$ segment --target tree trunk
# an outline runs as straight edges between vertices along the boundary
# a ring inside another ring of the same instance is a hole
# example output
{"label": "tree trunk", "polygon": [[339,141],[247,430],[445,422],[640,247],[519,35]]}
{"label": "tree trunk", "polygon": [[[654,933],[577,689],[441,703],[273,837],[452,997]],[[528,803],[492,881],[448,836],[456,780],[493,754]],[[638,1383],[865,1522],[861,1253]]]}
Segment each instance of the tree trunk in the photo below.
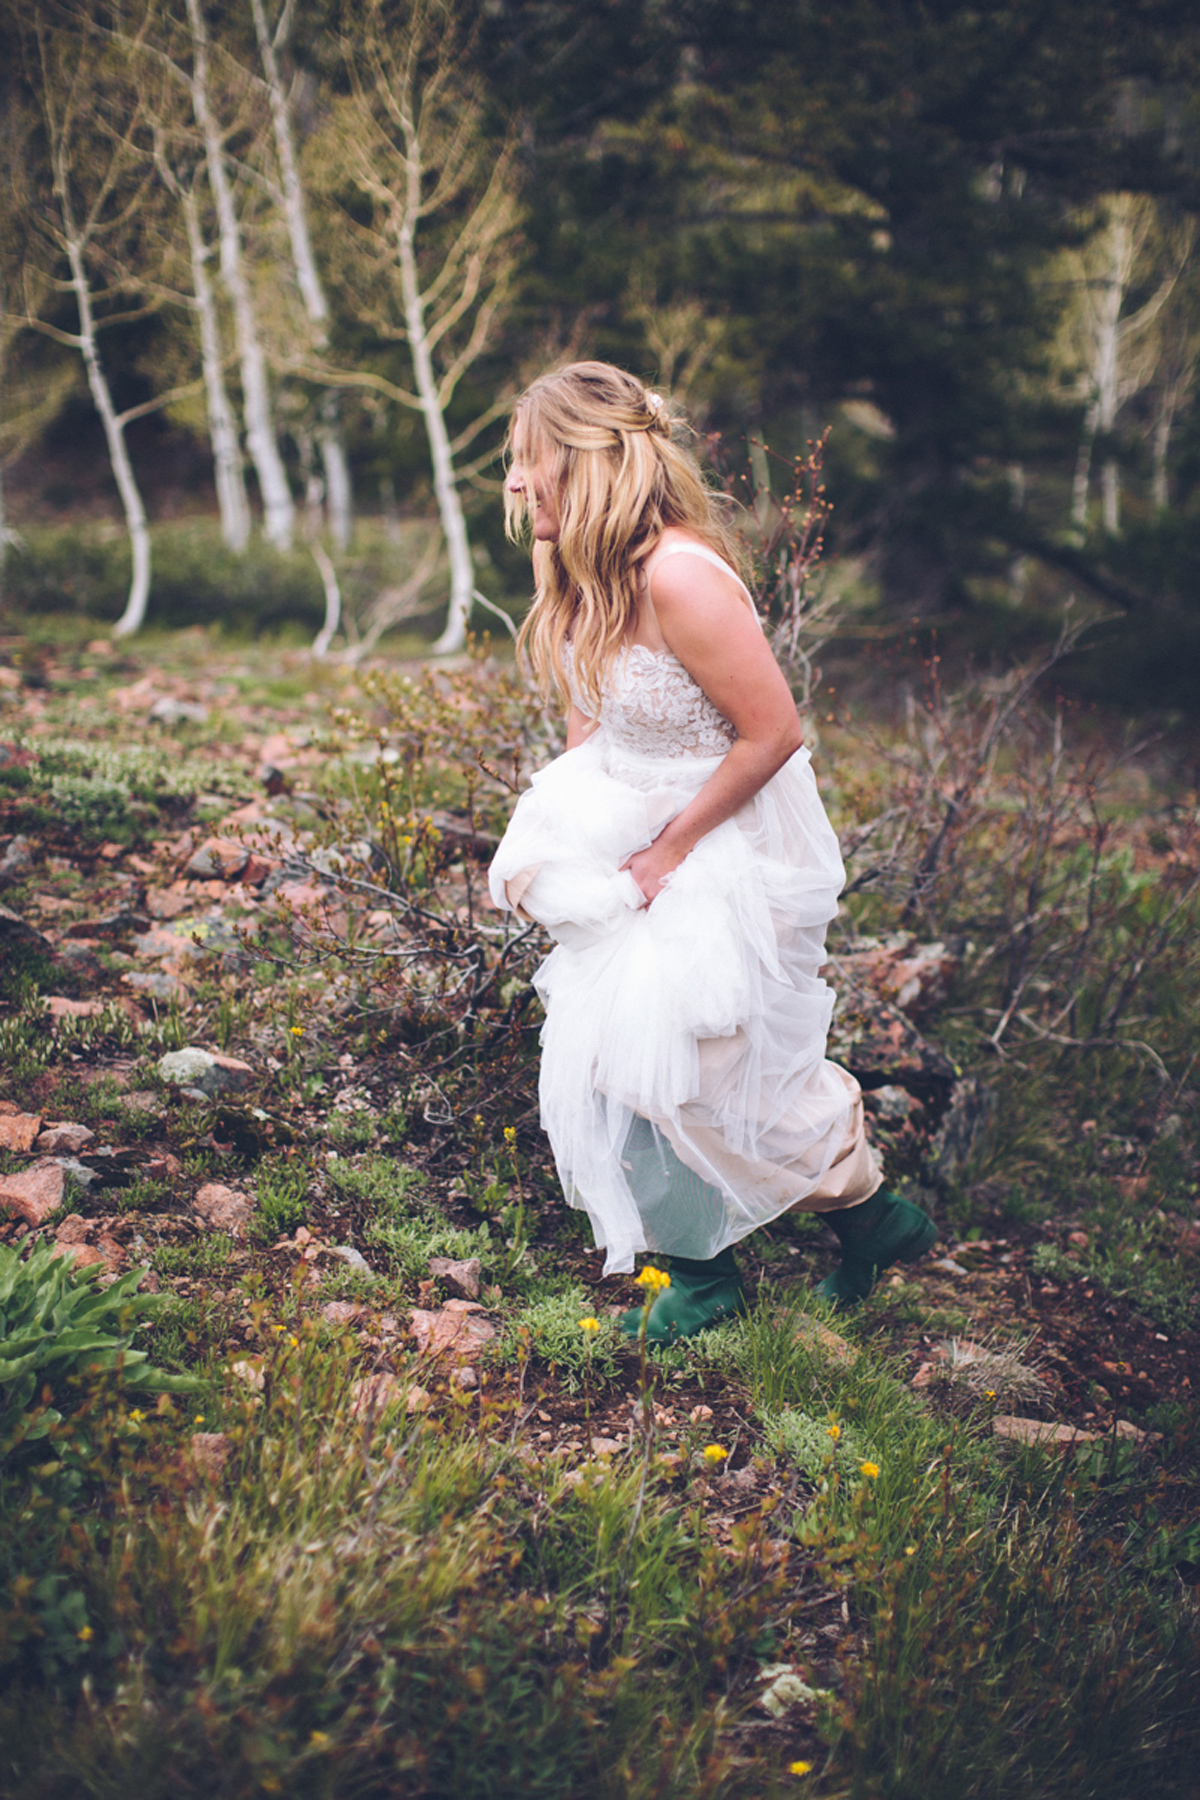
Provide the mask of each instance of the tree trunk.
{"label": "tree trunk", "polygon": [[186,0],[194,51],[194,65],[191,89],[196,120],[205,145],[207,169],[217,211],[220,239],[221,276],[233,307],[243,389],[247,444],[257,473],[264,509],[264,529],[267,539],[281,549],[291,548],[296,512],[274,431],[266,366],[253,300],[242,254],[241,237],[219,132],[209,102],[207,76],[207,35],[198,0]]}
{"label": "tree trunk", "polygon": [[1071,523],[1082,534],[1086,529],[1092,453],[1097,427],[1098,403],[1093,399],[1086,411],[1077,457],[1072,486]]}
{"label": "tree trunk", "polygon": [[151,545],[145,510],[127,450],[122,421],[116,412],[98,351],[89,282],[79,239],[68,229],[66,248],[79,319],[79,343],[93,400],[102,422],[115,478],[122,501],[131,548],[132,566],[131,582],[125,610],[114,627],[114,636],[125,636],[138,630],[144,621],[150,591]]}
{"label": "tree trunk", "polygon": [[[263,0],[252,0],[252,8],[270,104],[281,178],[284,209],[298,285],[318,350],[327,348],[329,311],[312,245],[287,96],[266,19]],[[326,509],[331,535],[338,550],[348,550],[352,531],[352,490],[348,463],[338,422],[336,396],[329,393],[322,408],[322,423],[319,438],[325,474]]]}
{"label": "tree trunk", "polygon": [[[1128,197],[1122,195],[1113,204],[1108,233],[1109,261],[1098,310],[1094,385],[1097,405],[1097,430],[1110,439],[1115,426],[1120,399],[1120,315],[1132,269],[1133,237]],[[1119,529],[1119,474],[1115,459],[1109,451],[1105,458],[1102,473],[1102,514],[1105,530],[1114,533]]]}
{"label": "tree trunk", "polygon": [[429,442],[437,504],[450,559],[451,589],[446,627],[433,648],[438,655],[459,651],[465,642],[474,589],[473,567],[466,523],[455,480],[452,451],[442,409],[426,331],[423,300],[420,291],[413,238],[416,216],[416,204],[409,208],[398,235],[405,318],[417,392]]}
{"label": "tree trunk", "polygon": [[210,251],[203,238],[195,190],[180,186],[179,199],[184,214],[191,258],[215,481],[223,539],[227,547],[240,554],[249,543],[251,520],[236,426],[224,381],[217,309],[207,266]]}

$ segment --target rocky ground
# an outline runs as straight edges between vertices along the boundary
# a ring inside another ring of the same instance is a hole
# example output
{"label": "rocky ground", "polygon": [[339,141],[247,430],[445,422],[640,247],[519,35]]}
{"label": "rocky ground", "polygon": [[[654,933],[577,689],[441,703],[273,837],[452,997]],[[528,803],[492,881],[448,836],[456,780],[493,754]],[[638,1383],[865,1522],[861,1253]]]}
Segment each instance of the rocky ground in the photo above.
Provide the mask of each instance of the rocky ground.
{"label": "rocky ground", "polygon": [[[349,900],[329,859],[328,761],[320,737],[353,678],[287,652],[269,675],[261,658],[214,650],[201,637],[118,658],[106,643],[36,655],[13,639],[0,646],[0,953],[8,967],[0,1098],[0,1242],[49,1237],[105,1282],[134,1266],[170,1301],[154,1334],[158,1355],[172,1365],[225,1363],[243,1383],[257,1381],[264,1321],[308,1316],[359,1344],[364,1409],[403,1393],[411,1410],[439,1409],[486,1385],[513,1398],[513,1427],[530,1458],[559,1457],[574,1467],[640,1452],[647,1427],[638,1357],[617,1350],[589,1384],[537,1334],[548,1305],[610,1317],[637,1297],[628,1278],[602,1279],[598,1259],[560,1202],[524,1086],[510,1151],[494,1123],[454,1115],[413,1089],[413,1047],[364,1030],[341,973],[317,963],[298,975],[263,959],[287,918],[384,942],[392,915]],[[1019,1442],[1071,1443],[1088,1434],[1125,1436],[1153,1451],[1162,1406],[1192,1407],[1200,1369],[1196,1320],[1170,1328],[1089,1276],[1087,1224],[1074,1217],[1033,1224],[1008,1209],[1003,1181],[970,1182],[971,1158],[990,1121],[987,1083],[962,1077],[935,1041],[937,1007],[954,972],[954,948],[896,939],[840,954],[828,969],[839,995],[831,1051],[863,1081],[870,1128],[895,1179],[926,1198],[944,1230],[926,1261],[886,1275],[859,1328],[929,1406]],[[765,1445],[728,1370],[683,1355],[664,1364],[654,1394],[655,1455],[662,1473],[700,1495],[718,1540],[797,1479]],[[745,1246],[749,1286],[779,1308],[804,1295],[832,1263],[832,1243],[806,1220],[784,1220]],[[370,1184],[383,1162],[404,1170],[426,1232],[384,1242],[375,1228]],[[813,1611],[808,1658],[845,1642],[844,1603],[831,1593]],[[464,829],[458,857],[470,905],[490,840]],[[763,1704],[761,1730],[806,1742],[783,1701]],[[105,763],[113,748],[150,757],[143,788]],[[1200,1277],[1200,1222],[1181,1221],[1176,1255]],[[833,1360],[858,1354],[837,1331],[812,1319],[805,1327]],[[1136,1197],[1140,1150],[1128,1145],[1121,1167]],[[197,1453],[221,1461],[220,1433],[197,1433]],[[83,746],[71,768],[52,759],[64,743]]]}

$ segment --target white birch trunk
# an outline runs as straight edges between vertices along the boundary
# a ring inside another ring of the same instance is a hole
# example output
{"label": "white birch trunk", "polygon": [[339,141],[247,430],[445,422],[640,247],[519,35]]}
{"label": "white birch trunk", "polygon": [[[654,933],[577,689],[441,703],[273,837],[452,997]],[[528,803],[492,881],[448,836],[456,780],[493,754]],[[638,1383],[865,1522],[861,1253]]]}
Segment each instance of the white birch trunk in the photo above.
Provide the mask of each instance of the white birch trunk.
{"label": "white birch trunk", "polygon": [[214,293],[206,265],[210,252],[203,239],[197,199],[194,190],[180,186],[178,195],[185,219],[191,259],[214,473],[223,540],[228,547],[239,554],[245,551],[250,538],[251,520],[236,426],[223,375],[219,323]]}
{"label": "white birch trunk", "polygon": [[274,430],[265,357],[242,251],[240,230],[219,133],[208,97],[207,35],[198,0],[186,0],[194,52],[194,64],[191,91],[196,120],[205,145],[206,165],[218,217],[221,276],[233,308],[242,380],[247,445],[257,473],[264,509],[264,531],[268,541],[285,550],[292,546],[296,512]]}
{"label": "white birch trunk", "polygon": [[1094,398],[1086,410],[1072,484],[1071,523],[1081,534],[1086,528],[1092,454],[1097,425],[1098,413],[1098,404]]}
{"label": "white birch trunk", "polygon": [[79,346],[85,365],[90,391],[103,425],[113,471],[123,505],[131,549],[132,575],[126,606],[114,629],[114,636],[125,636],[138,630],[144,621],[150,591],[151,547],[146,514],[127,449],[123,424],[114,406],[97,347],[90,287],[80,242],[68,225],[65,244],[71,275],[71,287],[76,299],[79,321]]}
{"label": "white birch trunk", "polygon": [[[327,348],[329,310],[312,246],[289,106],[262,0],[250,0],[268,92],[280,170],[283,204],[297,281],[318,350]],[[352,531],[352,492],[348,463],[337,419],[337,398],[330,394],[323,408],[319,439],[325,475],[326,506],[331,535],[338,550],[348,550]]]}
{"label": "white birch trunk", "polygon": [[1155,423],[1152,454],[1153,458],[1152,491],[1153,504],[1158,511],[1166,511],[1169,506],[1169,487],[1168,468],[1169,450],[1173,421],[1173,409],[1164,404],[1160,409]]}
{"label": "white birch trunk", "polygon": [[473,566],[466,523],[455,480],[452,451],[444,417],[427,336],[423,303],[419,286],[413,235],[415,207],[411,207],[399,234],[399,255],[407,331],[417,392],[429,442],[436,498],[450,561],[451,587],[446,627],[434,647],[436,655],[459,651],[465,643],[474,589]]}

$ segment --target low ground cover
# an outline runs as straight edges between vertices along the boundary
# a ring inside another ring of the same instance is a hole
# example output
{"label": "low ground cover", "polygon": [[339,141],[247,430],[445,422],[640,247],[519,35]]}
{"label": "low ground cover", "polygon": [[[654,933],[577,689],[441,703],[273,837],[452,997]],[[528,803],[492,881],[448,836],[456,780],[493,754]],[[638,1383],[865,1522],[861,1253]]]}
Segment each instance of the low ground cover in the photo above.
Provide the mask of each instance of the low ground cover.
{"label": "low ground cover", "polygon": [[[1124,1795],[1150,1779],[1166,1794],[1194,1792],[1198,1257],[1195,1016],[1196,797],[1161,749],[1103,759],[1013,684],[977,691],[969,708],[917,686],[912,717],[869,732],[831,701],[818,766],[849,855],[852,896],[830,950],[841,995],[834,1050],[859,1074],[890,1170],[936,1212],[942,1241],[926,1264],[888,1276],[856,1319],[829,1319],[810,1297],[833,1252],[810,1221],[786,1218],[747,1245],[751,1319],[642,1360],[612,1323],[637,1290],[600,1272],[579,1217],[564,1210],[535,1118],[536,934],[508,931],[481,903],[483,867],[512,795],[556,730],[496,661],[364,673],[184,634],[119,654],[66,628],[33,659],[15,639],[0,643],[1,1256],[55,1244],[90,1289],[137,1271],[158,1302],[125,1338],[148,1362],[51,1370],[21,1403],[0,1470],[9,1534],[0,1569],[1,1791],[16,1794],[635,1794]],[[147,1364],[186,1386],[159,1394],[132,1380]]]}

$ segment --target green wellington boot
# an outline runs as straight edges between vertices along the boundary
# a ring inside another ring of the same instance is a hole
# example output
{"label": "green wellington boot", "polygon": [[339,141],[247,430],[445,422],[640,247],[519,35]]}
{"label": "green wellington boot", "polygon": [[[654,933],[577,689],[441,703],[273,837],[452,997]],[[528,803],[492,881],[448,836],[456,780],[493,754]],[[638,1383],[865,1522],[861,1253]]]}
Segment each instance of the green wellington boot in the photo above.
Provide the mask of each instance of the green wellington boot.
{"label": "green wellington boot", "polygon": [[939,1233],[933,1220],[920,1208],[882,1188],[859,1206],[818,1214],[839,1238],[843,1254],[838,1267],[817,1285],[817,1293],[841,1308],[853,1307],[868,1296],[880,1271],[898,1261],[915,1261],[933,1247]]}
{"label": "green wellington boot", "polygon": [[[674,1256],[659,1259],[670,1273],[670,1285],[658,1293],[652,1304],[646,1328],[647,1343],[668,1344],[704,1331],[746,1310],[745,1290],[731,1249],[726,1249],[713,1259],[703,1261]],[[620,1329],[628,1336],[636,1339],[642,1327],[643,1307],[635,1307],[620,1317]]]}

